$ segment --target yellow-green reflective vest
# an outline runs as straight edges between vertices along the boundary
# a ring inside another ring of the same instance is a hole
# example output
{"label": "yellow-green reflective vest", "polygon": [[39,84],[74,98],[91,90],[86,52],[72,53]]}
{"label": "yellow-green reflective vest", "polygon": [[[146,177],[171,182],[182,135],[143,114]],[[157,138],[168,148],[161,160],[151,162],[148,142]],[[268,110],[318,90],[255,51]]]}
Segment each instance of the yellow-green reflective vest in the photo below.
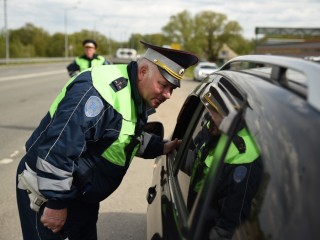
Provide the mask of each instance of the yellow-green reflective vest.
{"label": "yellow-green reflective vest", "polygon": [[[231,164],[243,164],[250,163],[257,159],[260,154],[260,152],[256,146],[256,145],[246,128],[239,131],[237,135],[243,138],[246,147],[246,151],[244,153],[240,153],[238,149],[235,144],[231,142],[225,158],[224,163]],[[198,180],[194,188],[195,191],[198,192],[203,184],[205,177],[208,173],[210,167],[216,168],[218,164],[218,159],[216,159],[217,152],[221,152],[223,147],[225,147],[225,145],[218,144],[217,146],[209,151],[207,156],[204,161],[203,178]],[[199,162],[196,162],[194,170],[198,167]],[[193,171],[192,182],[193,180],[195,171]],[[206,143],[202,145],[203,148]]]}
{"label": "yellow-green reflective vest", "polygon": [[79,67],[80,68],[80,72],[85,70],[91,67],[99,66],[104,64],[105,60],[106,59],[102,56],[98,55],[97,58],[95,58],[91,60],[91,64],[89,67],[89,63],[90,61],[87,59],[79,57],[76,57],[75,61]]}
{"label": "yellow-green reflective vest", "polygon": [[[125,150],[127,145],[130,143],[133,138],[137,121],[137,114],[136,107],[132,98],[131,91],[131,87],[127,71],[127,65],[104,65],[104,66],[93,68],[86,71],[91,71],[93,85],[99,93],[122,117],[121,127],[118,139],[114,142],[103,152],[102,157],[111,162],[122,167],[126,165],[126,154]],[[64,98],[67,87],[76,77],[74,77],[69,80],[55,100],[49,110],[51,118],[53,116],[60,102]],[[128,79],[128,83],[126,87],[116,92],[110,87],[110,83],[121,77]],[[138,149],[139,145],[136,145],[129,159],[130,163]]]}

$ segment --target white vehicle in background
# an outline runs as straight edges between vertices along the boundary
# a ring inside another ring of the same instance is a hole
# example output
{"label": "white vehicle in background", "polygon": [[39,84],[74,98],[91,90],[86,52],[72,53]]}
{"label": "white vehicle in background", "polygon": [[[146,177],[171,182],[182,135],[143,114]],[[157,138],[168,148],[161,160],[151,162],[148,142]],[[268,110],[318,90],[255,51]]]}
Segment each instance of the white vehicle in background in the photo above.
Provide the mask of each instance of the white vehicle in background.
{"label": "white vehicle in background", "polygon": [[116,55],[115,53],[116,57],[116,58],[123,59],[136,60],[137,58],[137,53],[136,49],[130,48],[119,48],[118,50],[117,48]]}
{"label": "white vehicle in background", "polygon": [[307,56],[309,57],[305,57],[304,59],[318,63],[320,63],[320,56]]}
{"label": "white vehicle in background", "polygon": [[218,70],[218,65],[217,67],[216,63],[208,62],[199,62],[194,69],[194,81],[201,81],[207,77],[210,74]]}

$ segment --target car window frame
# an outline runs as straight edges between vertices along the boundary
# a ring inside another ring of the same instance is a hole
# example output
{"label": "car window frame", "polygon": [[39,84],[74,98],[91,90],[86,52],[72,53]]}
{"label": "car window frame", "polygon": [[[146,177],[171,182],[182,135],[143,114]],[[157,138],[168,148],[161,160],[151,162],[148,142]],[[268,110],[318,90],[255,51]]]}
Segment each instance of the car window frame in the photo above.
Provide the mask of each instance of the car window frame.
{"label": "car window frame", "polygon": [[[186,207],[181,190],[179,182],[177,178],[177,174],[179,170],[176,159],[178,155],[180,160],[183,156],[179,156],[184,152],[183,150],[187,149],[189,145],[190,141],[181,142],[183,143],[179,146],[179,151],[175,151],[170,154],[167,159],[168,181],[169,181],[168,186],[169,186],[170,194],[172,198],[172,202],[174,206],[175,212],[176,210],[179,217],[177,224],[179,224],[179,229],[184,236],[188,230],[188,225],[189,213]],[[203,111],[204,107],[199,99],[197,106],[196,111],[191,111],[194,112],[193,116],[187,124],[189,127],[191,123],[193,128],[188,127],[187,131],[185,133],[183,138],[190,135],[193,131],[196,124],[198,122],[201,115],[202,114],[198,114]],[[194,104],[187,109],[185,107],[184,111],[188,111],[189,108],[194,109]]]}
{"label": "car window frame", "polygon": [[[235,115],[228,132],[230,134],[225,134],[220,137],[218,144],[225,145],[218,154],[218,164],[216,168],[211,167],[202,187],[198,194],[193,207],[189,215],[189,219],[188,225],[190,226],[188,238],[192,239],[202,239],[204,234],[203,228],[205,228],[207,211],[214,196],[218,183],[218,179],[222,172],[224,164],[224,160],[226,156],[230,146],[232,142],[233,137],[236,132],[235,130],[240,121],[244,114],[240,111]],[[214,180],[213,182],[208,181],[208,179],[212,179],[212,175]]]}
{"label": "car window frame", "polygon": [[[220,129],[225,133],[219,140],[219,144],[225,145],[219,154],[218,152],[218,164],[216,168],[210,168],[208,175],[196,199],[193,207],[189,215],[189,220],[188,225],[190,226],[188,238],[193,239],[204,239],[204,232],[206,221],[206,215],[217,188],[218,179],[222,172],[224,164],[224,160],[231,144],[237,128],[242,119],[244,119],[244,115],[247,105],[247,97],[241,89],[237,88],[237,91],[241,92],[243,99],[240,108],[236,111],[232,111],[227,118],[228,121],[222,122]],[[223,95],[224,101],[227,102],[228,108],[231,111],[231,100],[225,95]],[[216,80],[218,86],[218,84],[223,77],[221,77]],[[214,180],[214,181],[210,183],[209,179],[212,179],[212,175]],[[222,93],[221,91],[218,92]]]}
{"label": "car window frame", "polygon": [[[205,108],[200,99],[204,92],[209,89],[209,87],[214,85],[218,88],[218,83],[221,78],[220,76],[215,83],[209,82],[197,96],[192,96],[191,99],[187,99],[183,107],[182,112],[180,112],[177,124],[184,119],[185,114],[189,112],[193,113],[192,117],[188,122],[183,124],[187,129],[183,135],[182,142],[178,150],[173,152],[167,159],[167,163],[169,175],[169,186],[175,211],[179,217],[176,221],[180,228],[181,234],[191,236],[196,237],[202,235],[201,230],[204,227],[205,215],[203,211],[204,207],[198,207],[203,204],[208,207],[210,201],[203,199],[203,189],[208,189],[209,193],[212,197],[215,191],[217,182],[217,174],[220,174],[223,166],[223,161],[231,144],[233,135],[235,134],[235,130],[243,115],[244,103],[238,111],[234,111],[231,109],[229,114],[222,125],[223,132],[225,133],[225,139],[219,140],[224,146],[220,154],[218,167],[214,170],[210,169],[209,174],[211,175],[215,175],[215,183],[208,187],[208,183],[206,180],[202,189],[199,193],[197,199],[191,212],[188,211],[183,196],[178,177],[180,165],[186,156],[189,145],[192,138],[191,138]],[[230,101],[226,95],[222,98],[226,101],[229,109],[232,105]],[[195,101],[189,106],[187,105],[188,101]],[[175,138],[177,133],[176,134],[176,128],[172,137]],[[225,93],[219,90],[220,95]]]}

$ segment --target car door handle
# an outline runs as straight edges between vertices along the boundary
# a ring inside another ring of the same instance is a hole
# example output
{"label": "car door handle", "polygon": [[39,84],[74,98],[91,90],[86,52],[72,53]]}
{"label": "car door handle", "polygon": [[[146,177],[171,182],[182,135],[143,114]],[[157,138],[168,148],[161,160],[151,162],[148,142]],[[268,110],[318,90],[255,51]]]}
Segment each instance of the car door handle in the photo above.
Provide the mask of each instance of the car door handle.
{"label": "car door handle", "polygon": [[150,187],[148,190],[146,198],[149,205],[150,204],[151,204],[155,198],[157,193],[156,188],[156,184],[154,187]]}

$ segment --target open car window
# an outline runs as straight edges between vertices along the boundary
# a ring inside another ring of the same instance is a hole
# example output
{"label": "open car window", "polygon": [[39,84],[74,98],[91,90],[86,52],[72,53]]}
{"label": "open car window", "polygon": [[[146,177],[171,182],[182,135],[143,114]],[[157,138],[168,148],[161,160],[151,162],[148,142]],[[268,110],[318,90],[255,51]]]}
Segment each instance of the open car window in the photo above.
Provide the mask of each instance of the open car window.
{"label": "open car window", "polygon": [[[172,165],[174,192],[175,198],[179,203],[183,202],[184,206],[179,210],[187,212],[180,213],[180,215],[189,216],[189,224],[193,227],[194,221],[203,215],[204,219],[210,219],[210,224],[207,223],[200,226],[208,228],[203,232],[208,232],[218,223],[214,216],[207,216],[208,213],[202,211],[203,207],[196,207],[207,203],[209,209],[218,212],[221,201],[220,196],[229,191],[227,183],[233,184],[242,183],[251,176],[257,180],[250,186],[254,186],[244,198],[233,204],[233,195],[230,199],[226,198],[225,205],[237,212],[243,205],[245,214],[239,216],[236,214],[230,216],[226,212],[230,221],[230,233],[232,233],[241,220],[246,218],[253,198],[258,188],[260,176],[262,171],[259,148],[256,144],[254,138],[247,127],[243,117],[243,113],[246,107],[245,100],[245,96],[241,94],[223,78],[221,78],[213,84],[209,84],[205,90],[200,96],[197,107],[193,106],[192,114],[187,123],[181,130],[184,134],[182,147],[176,152]],[[255,171],[249,174],[249,166],[253,166]],[[239,198],[243,192],[243,187],[237,197]],[[221,225],[222,228],[228,228],[228,226]],[[226,182],[221,181],[222,177]],[[187,106],[184,111],[188,111]]]}
{"label": "open car window", "polygon": [[[187,101],[181,113],[175,130],[173,136],[182,139],[182,143],[178,151],[173,154],[172,162],[169,160],[169,166],[172,166],[171,172],[173,177],[176,179],[180,193],[187,207],[189,187],[193,173],[192,172],[192,168],[200,153],[195,152],[198,150],[203,152],[203,149],[199,150],[202,144],[209,144],[209,146],[218,144],[220,137],[213,137],[210,133],[212,127],[216,131],[222,132],[226,134],[226,136],[232,134],[232,126],[241,107],[241,101],[243,101],[243,97],[235,91],[234,87],[229,85],[225,79],[221,78],[211,84],[210,83],[198,99],[195,95]],[[222,150],[227,147],[227,141],[223,140],[219,149]],[[219,126],[213,122],[213,117],[219,122]]]}

